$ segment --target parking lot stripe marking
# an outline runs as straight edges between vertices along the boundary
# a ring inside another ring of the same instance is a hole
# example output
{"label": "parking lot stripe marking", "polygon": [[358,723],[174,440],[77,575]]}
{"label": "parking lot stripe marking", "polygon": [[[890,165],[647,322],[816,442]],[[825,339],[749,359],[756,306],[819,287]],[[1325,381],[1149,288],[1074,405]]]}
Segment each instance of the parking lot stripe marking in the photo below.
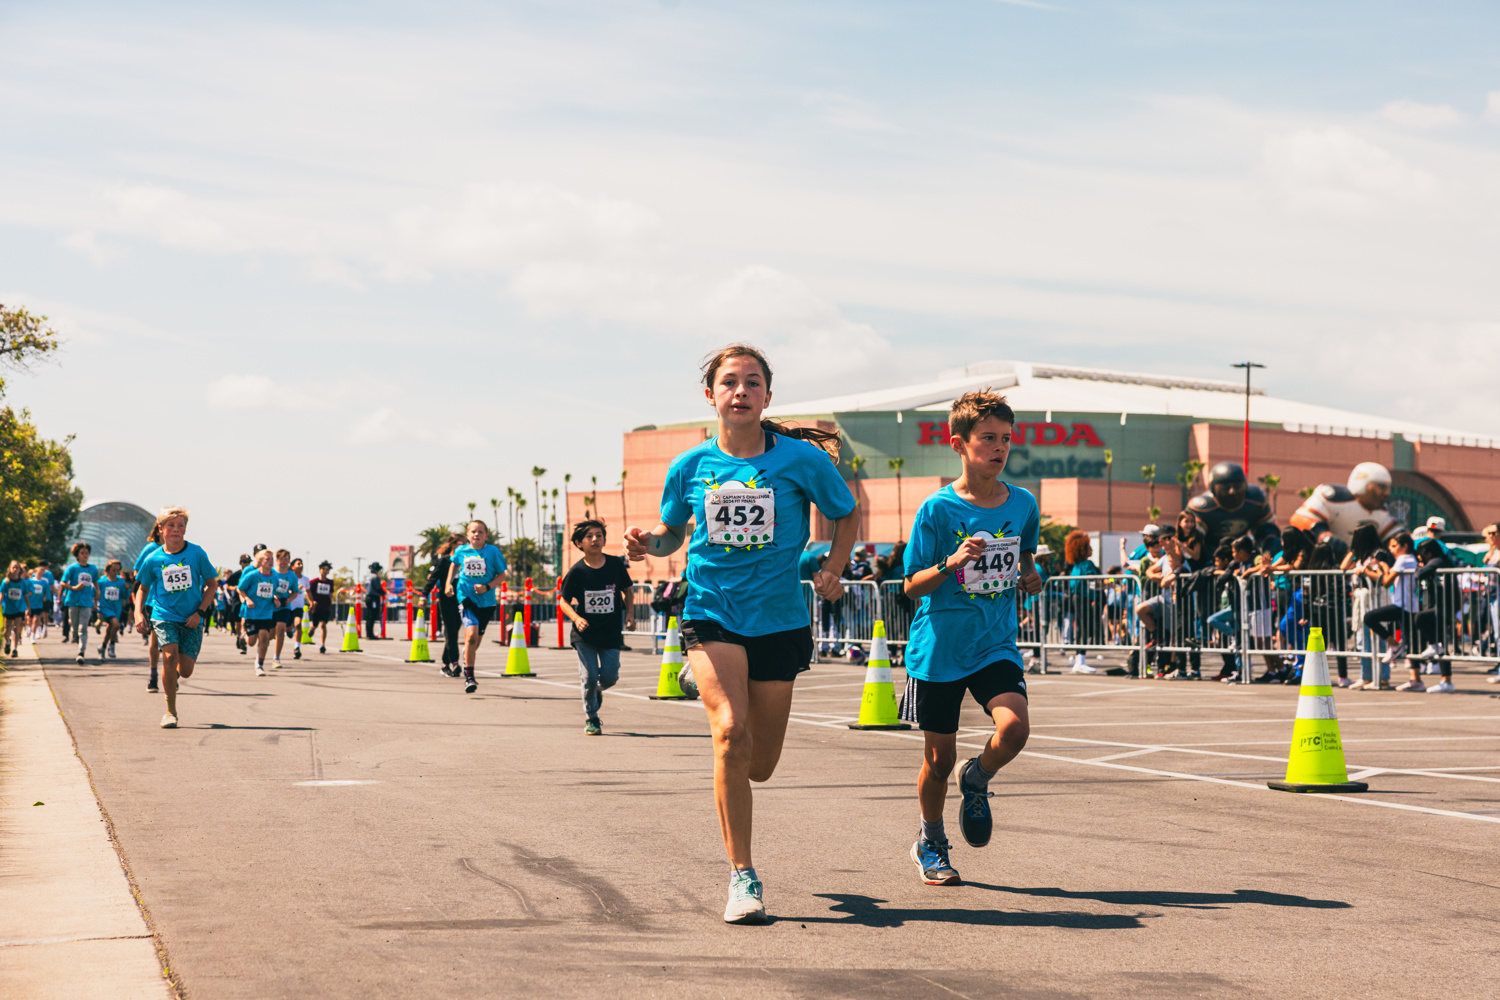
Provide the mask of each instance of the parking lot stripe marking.
{"label": "parking lot stripe marking", "polygon": [[1087,759],[1092,762],[1105,761],[1131,757],[1154,753],[1166,748],[1154,748],[1149,748],[1136,750]]}

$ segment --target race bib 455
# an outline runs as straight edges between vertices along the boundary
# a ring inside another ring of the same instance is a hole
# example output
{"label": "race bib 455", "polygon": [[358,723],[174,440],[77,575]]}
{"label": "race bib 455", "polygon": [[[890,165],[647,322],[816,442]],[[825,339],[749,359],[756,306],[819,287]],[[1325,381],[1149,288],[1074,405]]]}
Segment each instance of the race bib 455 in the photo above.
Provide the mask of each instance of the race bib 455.
{"label": "race bib 455", "polygon": [[164,590],[169,593],[176,593],[189,590],[192,585],[192,573],[191,568],[185,565],[167,566],[162,568],[162,580]]}

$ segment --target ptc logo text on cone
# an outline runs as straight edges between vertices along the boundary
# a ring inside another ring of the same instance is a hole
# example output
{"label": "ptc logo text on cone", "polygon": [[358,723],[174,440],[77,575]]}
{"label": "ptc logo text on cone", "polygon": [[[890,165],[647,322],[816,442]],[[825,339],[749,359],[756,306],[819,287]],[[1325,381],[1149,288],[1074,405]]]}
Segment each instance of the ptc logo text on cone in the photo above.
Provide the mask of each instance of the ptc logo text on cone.
{"label": "ptc logo text on cone", "polygon": [[684,691],[679,682],[679,674],[683,667],[683,655],[677,617],[669,617],[665,646],[663,650],[657,693],[650,696],[651,700],[689,700],[691,696]]}
{"label": "ptc logo text on cone", "polygon": [[1272,781],[1267,784],[1272,789],[1295,792],[1361,792],[1369,790],[1366,782],[1349,781],[1333,699],[1324,639],[1321,628],[1311,628],[1310,633],[1285,781]]}
{"label": "ptc logo text on cone", "polygon": [[419,610],[413,626],[413,637],[408,662],[413,663],[432,663],[428,641],[428,633],[424,611]]}
{"label": "ptc logo text on cone", "polygon": [[900,721],[894,689],[884,622],[877,620],[874,625],[870,657],[867,664],[862,696],[857,723],[848,727],[857,730],[908,730],[911,726]]}
{"label": "ptc logo text on cone", "polygon": [[362,652],[359,637],[359,627],[356,621],[355,611],[351,608],[348,619],[345,626],[341,652]]}
{"label": "ptc logo text on cone", "polygon": [[524,627],[521,613],[516,611],[513,625],[511,631],[505,673],[501,676],[505,678],[520,677],[536,677],[530,667]]}

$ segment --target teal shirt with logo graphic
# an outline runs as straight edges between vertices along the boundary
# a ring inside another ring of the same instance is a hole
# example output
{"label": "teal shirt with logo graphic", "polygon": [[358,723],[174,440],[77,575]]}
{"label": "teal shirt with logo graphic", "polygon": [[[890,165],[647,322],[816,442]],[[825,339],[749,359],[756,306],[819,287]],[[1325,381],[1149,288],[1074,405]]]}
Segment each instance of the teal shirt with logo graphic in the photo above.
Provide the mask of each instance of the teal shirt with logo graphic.
{"label": "teal shirt with logo graphic", "polygon": [[688,547],[684,619],[709,619],[740,635],[757,636],[806,627],[809,617],[799,578],[798,563],[810,535],[810,509],[815,504],[826,519],[839,520],[855,510],[855,499],[827,451],[805,441],[766,432],[767,451],[750,459],[733,458],[719,449],[717,436],[676,457],[668,471],[661,507],[661,522],[672,527],[696,521]]}
{"label": "teal shirt with logo graphic", "polygon": [[272,619],[277,608],[275,604],[277,576],[274,570],[269,574],[262,573],[257,569],[248,567],[242,572],[238,586],[239,592],[253,601],[253,605],[248,601],[242,603],[244,618],[259,621]]}
{"label": "teal shirt with logo graphic", "polygon": [[[508,570],[506,561],[496,546],[488,543],[478,550],[466,543],[454,551],[451,558],[456,569],[455,580],[457,597],[461,602],[465,600],[478,607],[495,607],[497,602],[497,586],[495,581]],[[487,590],[477,595],[474,588],[478,584],[486,585]]]}
{"label": "teal shirt with logo graphic", "polygon": [[[93,607],[96,602],[97,593],[94,589],[94,582],[103,575],[102,568],[93,565],[83,566],[76,563],[65,569],[62,582],[65,588],[62,592],[62,602],[64,607]],[[85,589],[77,590],[68,589],[81,583],[86,584]]]}
{"label": "teal shirt with logo graphic", "polygon": [[1003,659],[1021,665],[1017,641],[1017,584],[1021,553],[1036,551],[1039,537],[1039,508],[1032,493],[1010,484],[1007,502],[994,508],[979,507],[961,498],[950,483],[925,499],[914,518],[905,555],[904,575],[909,577],[952,555],[964,539],[975,535],[987,539],[984,556],[942,579],[935,591],[922,598],[911,623],[906,658],[906,674],[927,681],[957,681]]}
{"label": "teal shirt with logo graphic", "polygon": [[181,624],[200,609],[203,592],[209,581],[215,579],[217,571],[202,548],[193,543],[186,543],[182,551],[172,555],[160,547],[143,561],[138,579],[148,590],[146,599],[151,606],[154,620]]}
{"label": "teal shirt with logo graphic", "polygon": [[99,613],[104,618],[118,618],[121,612],[122,604],[129,594],[128,583],[123,578],[117,577],[112,579],[106,576],[97,581],[99,593]]}

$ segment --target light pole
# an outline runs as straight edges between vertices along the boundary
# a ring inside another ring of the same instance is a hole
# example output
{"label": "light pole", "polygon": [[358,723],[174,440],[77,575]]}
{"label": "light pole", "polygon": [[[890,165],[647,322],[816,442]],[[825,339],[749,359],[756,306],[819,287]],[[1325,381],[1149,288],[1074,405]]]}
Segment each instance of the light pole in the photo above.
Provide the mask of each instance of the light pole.
{"label": "light pole", "polygon": [[1250,407],[1252,370],[1258,368],[1265,368],[1262,364],[1247,361],[1240,363],[1235,363],[1232,367],[1244,369],[1246,374],[1245,403],[1245,414],[1243,434],[1243,450],[1242,465],[1248,478],[1248,471]]}

